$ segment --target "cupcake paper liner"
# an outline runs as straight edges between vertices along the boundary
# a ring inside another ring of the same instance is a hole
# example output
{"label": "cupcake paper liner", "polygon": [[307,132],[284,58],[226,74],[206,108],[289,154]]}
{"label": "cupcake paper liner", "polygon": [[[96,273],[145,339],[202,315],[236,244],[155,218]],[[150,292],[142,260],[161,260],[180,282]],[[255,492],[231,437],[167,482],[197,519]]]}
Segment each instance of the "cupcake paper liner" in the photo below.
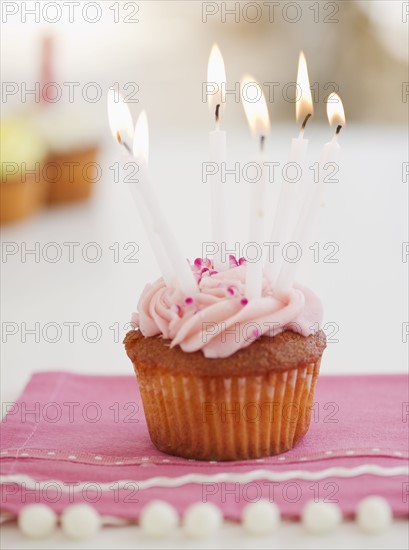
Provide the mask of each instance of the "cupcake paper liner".
{"label": "cupcake paper liner", "polygon": [[240,377],[207,376],[201,377],[170,373],[158,366],[153,369],[152,365],[134,364],[138,380],[148,427],[152,441],[159,450],[173,455],[200,460],[235,460],[264,457],[282,453],[294,447],[307,431],[310,423],[316,381],[319,373],[321,359],[313,363],[285,371],[273,370],[265,374]]}

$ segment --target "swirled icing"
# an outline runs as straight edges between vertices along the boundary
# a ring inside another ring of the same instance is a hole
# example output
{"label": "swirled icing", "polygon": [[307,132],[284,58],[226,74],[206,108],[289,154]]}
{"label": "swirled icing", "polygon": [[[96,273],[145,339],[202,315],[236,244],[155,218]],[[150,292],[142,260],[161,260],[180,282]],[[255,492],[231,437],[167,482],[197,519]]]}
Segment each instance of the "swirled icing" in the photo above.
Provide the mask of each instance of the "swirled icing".
{"label": "swirled icing", "polygon": [[192,267],[198,283],[198,292],[186,298],[177,288],[166,287],[162,278],[144,288],[138,304],[138,312],[133,314],[132,323],[135,328],[139,328],[145,337],[149,337],[161,334],[171,341],[171,347],[179,345],[184,352],[202,351],[206,358],[223,358],[231,355],[238,350],[246,347],[262,335],[273,337],[283,331],[289,329],[307,336],[317,331],[322,320],[322,308],[320,299],[307,288],[297,285],[289,290],[278,294],[271,289],[267,279],[263,278],[262,297],[248,301],[245,296],[245,264],[232,261],[230,269],[220,272],[213,271],[211,261],[197,259]]}

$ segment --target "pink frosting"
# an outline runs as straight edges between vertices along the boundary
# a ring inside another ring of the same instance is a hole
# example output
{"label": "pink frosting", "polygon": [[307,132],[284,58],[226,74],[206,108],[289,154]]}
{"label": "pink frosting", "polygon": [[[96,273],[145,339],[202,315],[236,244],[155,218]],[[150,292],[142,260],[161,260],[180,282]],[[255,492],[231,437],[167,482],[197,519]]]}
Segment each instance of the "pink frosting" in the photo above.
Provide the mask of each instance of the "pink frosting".
{"label": "pink frosting", "polygon": [[261,298],[248,301],[245,297],[245,265],[233,261],[234,266],[223,272],[214,272],[209,260],[196,260],[193,267],[198,283],[198,291],[187,298],[178,289],[166,287],[162,278],[146,286],[139,300],[138,313],[133,314],[132,323],[135,328],[139,328],[145,337],[149,337],[162,334],[165,339],[171,340],[171,347],[178,345],[186,352],[201,350],[207,358],[220,358],[230,356],[238,350],[246,347],[263,334],[272,337],[283,331],[289,329],[307,336],[317,331],[322,320],[322,305],[317,296],[307,288],[297,285],[290,290],[277,295],[270,287],[266,278],[263,279],[263,289]]}

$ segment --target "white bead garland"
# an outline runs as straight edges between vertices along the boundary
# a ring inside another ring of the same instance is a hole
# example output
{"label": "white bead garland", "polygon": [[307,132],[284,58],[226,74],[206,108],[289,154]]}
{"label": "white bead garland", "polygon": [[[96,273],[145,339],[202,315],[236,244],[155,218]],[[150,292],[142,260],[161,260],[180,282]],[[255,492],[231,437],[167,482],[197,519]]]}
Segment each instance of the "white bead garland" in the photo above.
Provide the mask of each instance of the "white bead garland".
{"label": "white bead garland", "polygon": [[[61,517],[61,526],[64,533],[70,538],[79,540],[92,537],[97,534],[103,523],[103,519],[90,504],[73,504],[65,509]],[[165,501],[153,500],[141,510],[139,525],[143,534],[150,537],[166,537],[180,524],[178,514],[174,507]],[[223,515],[220,509],[212,503],[197,502],[187,508],[183,520],[183,526],[187,535],[199,539],[203,539],[214,535],[223,523]],[[279,507],[265,498],[257,502],[246,504],[241,515],[242,527],[246,533],[256,536],[268,535],[280,524],[281,518]],[[367,533],[381,533],[392,524],[393,513],[387,500],[379,496],[368,496],[360,501],[356,510],[356,523],[361,530]],[[301,515],[301,522],[308,533],[316,534],[328,533],[334,530],[342,521],[342,512],[337,504],[311,500],[305,505]],[[22,508],[18,517],[18,525],[23,534],[31,538],[43,538],[52,534],[57,524],[57,515],[48,505],[38,503],[28,505]]]}
{"label": "white bead garland", "polygon": [[244,530],[249,534],[259,536],[268,534],[274,530],[280,523],[280,511],[277,505],[265,499],[263,499],[256,502],[247,504],[243,510],[242,515],[242,523]]}
{"label": "white bead garland", "polygon": [[357,507],[356,514],[356,522],[361,530],[367,533],[379,533],[384,531],[388,527],[389,527],[392,521],[392,512],[389,503],[383,497],[377,496],[370,496],[361,500]]}
{"label": "white bead garland", "polygon": [[327,533],[332,531],[342,522],[342,514],[340,509],[335,503],[328,503],[321,501],[316,502],[312,500],[307,503],[302,512],[301,519],[304,528],[309,532],[315,534]]}
{"label": "white bead garland", "polygon": [[61,517],[61,525],[65,534],[70,538],[79,540],[89,538],[96,535],[100,529],[102,524],[101,518],[97,511],[91,506],[87,504],[73,504],[65,509]]}
{"label": "white bead garland", "polygon": [[186,533],[193,538],[206,538],[211,536],[216,533],[221,526],[223,521],[223,517],[222,513],[218,507],[211,503],[206,503],[201,502],[191,505],[186,511],[183,520],[183,525]]}
{"label": "white bead garland", "polygon": [[158,500],[152,501],[143,508],[141,512],[139,523],[143,534],[150,537],[156,537],[158,538],[167,536],[173,530],[176,528],[179,522],[179,517],[174,507],[164,501]]}
{"label": "white bead garland", "polygon": [[57,521],[57,515],[50,507],[44,504],[37,503],[26,505],[20,512],[18,518],[18,525],[23,534],[31,538],[44,538],[50,535],[56,527]]}

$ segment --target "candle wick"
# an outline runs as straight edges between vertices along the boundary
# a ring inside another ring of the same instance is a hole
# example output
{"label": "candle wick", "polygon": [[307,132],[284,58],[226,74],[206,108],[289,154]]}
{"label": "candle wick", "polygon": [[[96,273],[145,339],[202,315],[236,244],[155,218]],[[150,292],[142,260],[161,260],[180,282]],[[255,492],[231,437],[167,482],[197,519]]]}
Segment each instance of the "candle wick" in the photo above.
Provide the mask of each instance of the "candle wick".
{"label": "candle wick", "polygon": [[338,125],[336,131],[335,135],[339,135],[340,132],[342,128],[342,125]]}
{"label": "candle wick", "polygon": [[133,154],[131,149],[129,145],[126,142],[122,141],[122,144],[127,151],[128,153],[132,155]]}
{"label": "candle wick", "polygon": [[116,132],[116,137],[119,144],[123,146],[127,151],[128,153],[132,154],[132,151],[130,147],[126,142],[122,140],[122,137],[119,131]]}
{"label": "candle wick", "polygon": [[217,124],[219,122],[219,118],[220,104],[217,104],[215,110],[215,120]]}
{"label": "candle wick", "polygon": [[260,150],[263,151],[264,149],[265,140],[265,136],[263,135],[261,135],[260,138]]}
{"label": "candle wick", "polygon": [[300,136],[303,136],[305,128],[309,119],[312,115],[311,113],[308,113],[304,119],[304,120],[301,127],[300,132]]}

